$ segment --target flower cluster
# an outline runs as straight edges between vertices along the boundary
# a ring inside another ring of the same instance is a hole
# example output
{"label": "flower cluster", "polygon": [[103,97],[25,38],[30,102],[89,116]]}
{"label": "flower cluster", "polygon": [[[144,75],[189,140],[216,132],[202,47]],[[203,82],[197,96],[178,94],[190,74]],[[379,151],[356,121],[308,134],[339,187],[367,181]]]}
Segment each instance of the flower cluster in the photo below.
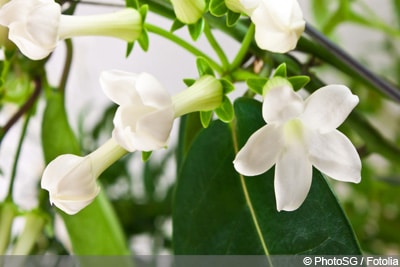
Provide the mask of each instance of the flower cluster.
{"label": "flower cluster", "polygon": [[65,212],[69,214],[75,214],[91,203],[100,191],[96,180],[102,172],[128,152],[157,150],[167,145],[174,119],[185,114],[197,111],[206,111],[215,109],[221,104],[223,96],[222,85],[215,77],[208,75],[202,77],[187,89],[176,95],[171,97],[158,80],[153,76],[147,73],[136,74],[115,70],[102,72],[100,79],[100,83],[106,95],[114,102],[119,105],[114,118],[114,128],[111,139],[92,153],[84,157],[68,154],[59,156],[48,165],[44,172],[41,183],[42,187],[50,192],[50,201]]}
{"label": "flower cluster", "polygon": [[[295,210],[304,202],[311,185],[313,166],[332,178],[342,181],[360,182],[361,160],[348,138],[336,129],[345,119],[358,102],[358,98],[346,87],[341,85],[332,85],[321,88],[305,100],[294,90],[288,80],[277,76],[269,80],[264,89],[262,112],[266,125],[254,133],[237,155],[233,164],[238,173],[248,176],[260,175],[275,165],[275,192],[278,210]],[[114,119],[114,128],[111,139],[92,153],[83,157],[69,154],[59,156],[48,165],[43,174],[41,186],[50,192],[50,201],[68,214],[75,214],[91,203],[100,190],[96,180],[103,171],[128,152],[141,151],[147,152],[167,147],[174,119],[194,111],[212,111],[227,103],[231,105],[230,101],[225,95],[227,91],[222,80],[218,80],[212,74],[204,74],[188,88],[175,96],[171,96],[158,80],[148,73],[137,74],[115,70],[101,73],[100,84],[106,96],[118,106]],[[62,15],[61,6],[53,0],[11,0],[0,8],[0,24],[9,28],[9,37],[24,55],[34,60],[46,58],[55,48],[60,40],[83,35],[99,35],[115,37],[131,43],[138,40],[145,30],[143,14],[134,8],[125,8],[114,13],[88,16]],[[225,4],[231,11],[248,15],[255,26],[255,41],[260,48],[278,53],[285,53],[295,48],[305,26],[302,12],[297,0],[225,0]],[[206,11],[208,0],[171,0],[176,17],[181,22],[187,24],[198,24]]]}
{"label": "flower cluster", "polygon": [[74,36],[91,35],[97,35],[115,37],[130,42],[137,40],[142,31],[142,21],[140,13],[136,10],[132,8],[127,8],[110,14],[106,14],[86,16],[70,16],[61,14],[61,6],[52,0],[12,0],[4,5],[0,10],[0,24],[9,27],[9,39],[15,43],[24,55],[34,60],[42,59],[48,56],[55,48],[60,40],[66,39]]}

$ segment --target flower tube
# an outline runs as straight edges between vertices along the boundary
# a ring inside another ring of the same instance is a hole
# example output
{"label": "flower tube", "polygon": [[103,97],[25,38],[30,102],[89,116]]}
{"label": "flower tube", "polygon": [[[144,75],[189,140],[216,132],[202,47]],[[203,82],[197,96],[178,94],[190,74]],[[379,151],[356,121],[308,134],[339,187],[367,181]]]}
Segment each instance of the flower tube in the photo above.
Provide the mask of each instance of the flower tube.
{"label": "flower tube", "polygon": [[182,22],[186,24],[191,24],[195,23],[202,17],[204,13],[206,8],[206,4],[204,0],[171,0],[174,10],[176,17]]}
{"label": "flower tube", "polygon": [[57,45],[58,41],[75,36],[90,35],[115,37],[130,42],[137,40],[142,31],[142,19],[140,13],[136,10],[131,8],[127,8],[113,13],[87,16],[73,16],[61,14],[61,6],[52,0],[12,0],[3,6],[0,10],[0,24],[9,27],[9,39],[15,43],[24,55],[34,60],[43,59],[53,51]]}

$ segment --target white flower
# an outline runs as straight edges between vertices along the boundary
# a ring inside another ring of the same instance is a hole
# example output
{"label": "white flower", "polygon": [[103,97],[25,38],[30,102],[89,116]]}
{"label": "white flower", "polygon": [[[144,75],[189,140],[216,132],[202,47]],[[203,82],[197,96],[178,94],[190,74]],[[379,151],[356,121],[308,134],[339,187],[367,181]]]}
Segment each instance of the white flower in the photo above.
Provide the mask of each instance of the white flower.
{"label": "white flower", "polygon": [[68,154],[61,155],[48,164],[44,171],[41,183],[41,187],[49,191],[50,198],[50,202],[68,214],[72,215],[75,214],[88,205],[95,199],[100,190],[99,186],[97,185],[96,180],[101,173],[113,163],[128,152],[122,148],[111,138],[109,141],[92,153],[84,157]]}
{"label": "white flower", "polygon": [[164,147],[167,143],[174,119],[174,110],[172,101],[170,96],[164,88],[152,75],[146,73],[136,74],[116,70],[103,72],[100,78],[100,82],[104,92],[112,101],[119,105],[114,118],[114,126],[113,137],[122,147],[131,152],[136,150],[147,151],[155,150]]}
{"label": "white flower", "polygon": [[348,88],[342,85],[328,85],[316,91],[304,101],[298,93],[294,92],[290,84],[279,82],[266,93],[264,100],[262,114],[267,124],[253,134],[242,149],[238,153],[234,161],[234,167],[240,173],[247,176],[252,176],[264,173],[275,164],[275,174],[274,183],[277,205],[277,209],[290,211],[296,209],[303,203],[310,189],[312,178],[312,165],[330,177],[340,181],[353,182],[358,183],[361,178],[361,162],[356,150],[348,138],[336,129],[345,119],[351,111],[359,102],[358,97],[352,94]]}
{"label": "white flower", "polygon": [[100,78],[100,82],[104,92],[112,101],[119,105],[114,118],[114,129],[112,134],[114,139],[123,147],[130,152],[137,150],[142,151],[152,151],[166,146],[168,141],[173,122],[175,118],[191,112],[211,110],[219,106],[222,101],[223,90],[220,82],[212,76],[204,76],[194,83],[191,87],[172,97],[168,93],[155,77],[147,73],[136,74],[117,70],[103,72]]}
{"label": "white flower", "polygon": [[176,17],[182,22],[186,24],[191,24],[195,23],[202,17],[204,12],[206,8],[206,4],[204,0],[171,0],[174,10]]}
{"label": "white flower", "polygon": [[[255,37],[257,45],[262,49],[278,53],[285,53],[295,48],[299,39],[305,28],[305,23],[302,12],[297,0],[240,0],[242,7],[242,11],[249,15],[252,21],[255,25]],[[236,3],[235,8],[240,9]]]}
{"label": "white flower", "polygon": [[42,59],[49,55],[55,48],[60,40],[74,36],[91,35],[100,35],[120,38],[131,43],[138,38],[142,30],[142,23],[140,13],[132,8],[127,8],[114,13],[88,16],[74,16],[62,15],[60,5],[51,0],[12,0],[3,6],[0,10],[0,24],[9,27],[9,39],[15,43],[24,55],[34,60]]}

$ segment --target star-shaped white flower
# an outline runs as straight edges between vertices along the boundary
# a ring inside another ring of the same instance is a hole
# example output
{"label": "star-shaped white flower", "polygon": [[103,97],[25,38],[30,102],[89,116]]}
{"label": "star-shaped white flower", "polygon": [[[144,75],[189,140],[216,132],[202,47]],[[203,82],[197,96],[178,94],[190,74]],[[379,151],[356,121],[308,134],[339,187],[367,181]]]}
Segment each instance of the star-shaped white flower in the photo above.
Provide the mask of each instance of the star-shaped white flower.
{"label": "star-shaped white flower", "polygon": [[275,174],[274,183],[277,209],[290,211],[295,210],[303,203],[309,191],[312,180],[312,166],[334,179],[341,181],[358,183],[361,179],[361,163],[358,153],[348,138],[336,129],[346,118],[359,101],[357,96],[353,95],[348,88],[342,85],[330,85],[323,87],[316,91],[304,101],[298,93],[294,92],[290,84],[285,82],[279,82],[279,86],[274,86],[265,94],[262,113],[267,124],[255,132],[249,139],[245,145],[238,153],[234,161],[234,167],[240,173],[247,176],[254,176],[264,173],[275,164]]}
{"label": "star-shaped white flower", "polygon": [[34,60],[42,59],[49,55],[55,48],[60,40],[75,36],[90,35],[97,35],[115,37],[131,42],[135,41],[140,36],[142,29],[142,22],[140,13],[136,10],[131,8],[127,8],[113,13],[87,16],[70,16],[61,14],[61,6],[52,0],[12,0],[0,8],[0,24],[9,27],[9,39],[15,43],[24,55]]}

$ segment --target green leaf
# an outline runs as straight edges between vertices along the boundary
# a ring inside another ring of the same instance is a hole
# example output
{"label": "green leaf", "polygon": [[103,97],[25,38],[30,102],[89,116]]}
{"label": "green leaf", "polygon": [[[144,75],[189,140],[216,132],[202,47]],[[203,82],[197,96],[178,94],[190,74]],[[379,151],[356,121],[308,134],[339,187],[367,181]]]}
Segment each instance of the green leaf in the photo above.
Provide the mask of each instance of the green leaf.
{"label": "green leaf", "polygon": [[[72,216],[68,215],[63,212],[58,211],[64,220],[72,245],[74,254],[79,255],[125,255],[129,253],[123,233],[121,228],[106,196],[102,193],[87,207],[77,214]],[[80,155],[80,146],[68,122],[67,114],[64,107],[63,97],[60,92],[52,92],[47,99],[47,105],[44,112],[42,127],[42,142],[45,161],[48,163],[59,155],[68,153]]]}
{"label": "green leaf", "polygon": [[201,111],[200,113],[200,117],[201,123],[204,128],[207,128],[209,125],[212,119],[213,113],[212,111]]}
{"label": "green leaf", "polygon": [[210,126],[199,133],[193,143],[181,167],[176,187],[173,214],[173,230],[174,250],[175,254],[192,255],[229,255],[306,254],[338,254],[355,255],[361,253],[351,227],[340,205],[321,174],[314,170],[312,187],[306,200],[298,210],[291,212],[277,212],[274,194],[274,169],[256,177],[243,177],[236,172],[232,164],[237,146],[241,147],[252,133],[264,125],[261,113],[261,103],[250,99],[240,99],[235,102],[235,109],[237,124],[234,129],[219,121],[213,122]]}
{"label": "green leaf", "polygon": [[42,130],[42,136],[41,136],[45,161],[48,163],[61,154],[68,154],[66,153],[80,155],[80,145],[76,137],[69,124],[66,112],[64,108],[63,97],[60,92],[52,92],[48,98],[46,107],[43,115]]}
{"label": "green leaf", "polygon": [[287,77],[287,72],[286,63],[283,63],[279,65],[274,72],[273,77],[275,77],[279,76],[285,78]]}
{"label": "green leaf", "polygon": [[197,21],[197,22],[193,24],[189,24],[188,27],[191,38],[195,41],[200,37],[203,32],[205,26],[205,22],[204,18],[202,18]]}
{"label": "green leaf", "polygon": [[226,5],[224,0],[211,0],[210,2],[209,9],[211,14],[215,16],[220,17],[224,15],[224,14],[228,12],[228,9]]}
{"label": "green leaf", "polygon": [[90,205],[75,215],[68,215],[61,211],[59,213],[62,217],[66,225],[67,230],[73,246],[74,253],[78,255],[129,255],[129,251],[127,248],[125,239],[115,213],[103,191],[101,191],[96,200]]}
{"label": "green leaf", "polygon": [[288,78],[289,81],[292,85],[294,90],[298,90],[304,88],[305,85],[309,83],[310,79],[310,77],[306,76],[293,76]]}
{"label": "green leaf", "polygon": [[194,79],[186,78],[188,79],[184,79],[183,81],[187,87],[189,87],[193,85],[196,81],[196,79]]}
{"label": "green leaf", "polygon": [[139,7],[139,5],[138,0],[125,0],[126,7],[130,7],[136,9],[140,8]]}
{"label": "green leaf", "polygon": [[214,76],[214,72],[213,70],[207,61],[207,60],[201,57],[198,57],[196,60],[196,64],[198,71],[200,77],[206,75],[210,75]]}
{"label": "green leaf", "polygon": [[260,78],[258,79],[248,79],[246,82],[246,83],[250,90],[257,94],[263,95],[263,89],[268,80],[269,79],[264,78]]}
{"label": "green leaf", "polygon": [[229,9],[227,13],[226,22],[228,27],[233,27],[238,21],[241,15],[240,13],[237,13],[230,10]]}
{"label": "green leaf", "polygon": [[216,109],[215,108],[215,112],[219,119],[224,122],[227,123],[231,122],[234,116],[234,111],[233,106],[230,100],[227,96],[224,96],[223,100],[220,106]]}

